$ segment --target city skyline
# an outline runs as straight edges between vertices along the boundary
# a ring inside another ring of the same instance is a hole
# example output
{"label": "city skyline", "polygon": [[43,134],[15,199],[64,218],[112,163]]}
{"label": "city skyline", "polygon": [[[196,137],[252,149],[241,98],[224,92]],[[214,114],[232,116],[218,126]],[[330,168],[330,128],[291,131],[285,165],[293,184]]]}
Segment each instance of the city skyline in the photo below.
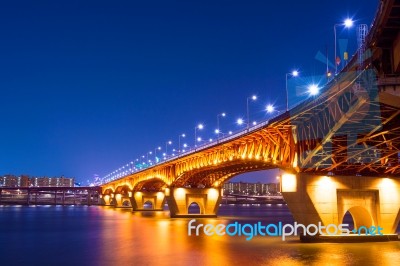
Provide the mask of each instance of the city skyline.
{"label": "city skyline", "polygon": [[[219,119],[220,129],[225,132],[241,129],[236,123],[237,118],[246,119],[246,98],[254,94],[259,98],[249,105],[250,121],[269,118],[264,106],[274,104],[279,111],[285,110],[285,74],[296,68],[304,75],[323,75],[327,66],[315,59],[315,54],[328,51],[328,58],[333,62],[333,25],[351,16],[359,23],[370,24],[379,1],[370,1],[361,7],[357,1],[342,1],[331,3],[309,2],[305,3],[291,2],[287,5],[268,3],[234,1],[230,2],[206,3],[147,4],[143,3],[93,4],[72,3],[66,4],[44,2],[33,4],[5,3],[0,18],[5,26],[1,68],[2,78],[0,83],[3,111],[0,116],[3,129],[0,134],[2,152],[0,156],[0,172],[7,173],[55,176],[76,176],[77,181],[84,182],[95,174],[103,176],[132,160],[145,156],[159,147],[176,148],[179,134],[186,133],[185,142],[192,147],[195,128],[198,123],[204,123],[204,130],[197,132],[204,140],[214,137],[219,113],[226,112],[226,116]],[[339,38],[348,39],[350,56],[354,51],[356,40],[355,30],[338,29]],[[165,146],[170,139],[175,146]]]}

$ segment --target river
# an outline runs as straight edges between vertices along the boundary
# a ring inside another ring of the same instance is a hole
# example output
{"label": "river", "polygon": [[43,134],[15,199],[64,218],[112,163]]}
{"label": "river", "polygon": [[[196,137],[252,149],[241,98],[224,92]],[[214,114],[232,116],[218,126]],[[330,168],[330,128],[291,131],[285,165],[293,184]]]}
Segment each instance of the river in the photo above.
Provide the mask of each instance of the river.
{"label": "river", "polygon": [[[257,236],[247,242],[246,236],[225,236],[188,235],[188,222],[192,219],[170,219],[168,211],[160,212],[133,212],[129,210],[98,206],[0,206],[0,265],[216,265],[220,266],[227,265],[400,265],[400,242],[334,244],[330,243],[313,244],[300,242],[297,237],[290,237],[284,242],[281,237]],[[292,223],[293,219],[286,205],[221,205],[218,219],[197,219],[196,223],[226,224],[235,222],[244,223],[254,223],[260,221],[264,223]]]}

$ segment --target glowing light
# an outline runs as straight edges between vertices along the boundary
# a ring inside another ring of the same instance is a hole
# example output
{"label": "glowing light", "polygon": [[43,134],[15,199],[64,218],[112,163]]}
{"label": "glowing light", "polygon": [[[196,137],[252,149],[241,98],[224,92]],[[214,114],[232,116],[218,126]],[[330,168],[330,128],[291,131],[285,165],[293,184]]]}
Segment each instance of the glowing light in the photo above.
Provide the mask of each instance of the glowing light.
{"label": "glowing light", "polygon": [[274,106],[270,104],[268,105],[267,105],[266,109],[268,113],[272,113],[274,110]]}
{"label": "glowing light", "polygon": [[292,70],[292,75],[293,77],[297,77],[299,74],[300,73],[296,70],[294,70],[293,72]]}
{"label": "glowing light", "polygon": [[352,19],[348,18],[344,21],[344,26],[348,28],[352,27],[354,22],[353,21]]}
{"label": "glowing light", "polygon": [[256,94],[255,96],[254,94],[251,98],[252,100],[256,100],[257,98]]}
{"label": "glowing light", "polygon": [[333,183],[330,177],[326,176],[322,176],[320,180],[318,182],[322,187],[326,188],[332,186]]}
{"label": "glowing light", "polygon": [[296,192],[297,190],[297,184],[296,175],[292,174],[288,174],[286,173],[282,175],[281,180],[282,192]]}
{"label": "glowing light", "polygon": [[237,123],[238,125],[242,125],[244,123],[243,119],[239,118],[238,120],[237,118]]}
{"label": "glowing light", "polygon": [[215,132],[217,134],[220,132],[219,129],[216,129]]}
{"label": "glowing light", "polygon": [[199,124],[198,126],[198,130],[199,128],[200,130],[204,128],[204,125],[203,124]]}
{"label": "glowing light", "polygon": [[312,96],[314,96],[318,94],[319,92],[319,87],[317,85],[313,84],[311,84],[308,88],[308,93]]}
{"label": "glowing light", "polygon": [[198,137],[197,140],[199,142],[202,140],[201,137]]}
{"label": "glowing light", "polygon": [[177,198],[184,198],[185,194],[185,189],[183,188],[178,188],[174,191],[176,192],[174,193]]}
{"label": "glowing light", "polygon": [[227,115],[224,113],[220,114],[224,117]]}
{"label": "glowing light", "polygon": [[211,188],[210,190],[209,188],[208,195],[210,200],[217,200],[219,195],[219,193],[217,189],[213,188]]}
{"label": "glowing light", "polygon": [[253,125],[257,125],[257,122],[255,121],[252,122]]}

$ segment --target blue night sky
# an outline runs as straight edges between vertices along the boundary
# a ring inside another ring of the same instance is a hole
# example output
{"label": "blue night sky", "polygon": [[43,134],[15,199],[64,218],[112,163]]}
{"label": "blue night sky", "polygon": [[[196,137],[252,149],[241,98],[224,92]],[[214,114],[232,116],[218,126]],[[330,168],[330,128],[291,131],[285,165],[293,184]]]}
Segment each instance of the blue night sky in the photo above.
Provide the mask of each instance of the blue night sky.
{"label": "blue night sky", "polygon": [[[334,35],[332,26],[349,16],[354,18],[357,24],[371,24],[379,0],[297,1],[73,1],[18,1],[3,1],[0,5],[1,42],[0,57],[0,173],[75,177],[79,182],[91,179],[94,174],[104,175],[160,146],[164,149],[166,141],[173,140],[176,149],[179,134],[186,133],[187,137],[183,142],[193,146],[195,125],[202,121],[206,127],[197,134],[206,139],[213,137],[218,113],[226,112],[228,117],[219,119],[222,132],[239,129],[235,122],[238,117],[246,118],[246,98],[253,94],[258,95],[258,101],[250,103],[250,117],[257,120],[268,118],[264,110],[267,103],[273,103],[278,110],[285,110],[285,74],[295,68],[300,70],[302,75],[323,75],[327,66],[315,58],[319,51],[333,60]],[[356,48],[356,31],[338,26],[338,38],[348,39],[349,55],[353,54]]]}

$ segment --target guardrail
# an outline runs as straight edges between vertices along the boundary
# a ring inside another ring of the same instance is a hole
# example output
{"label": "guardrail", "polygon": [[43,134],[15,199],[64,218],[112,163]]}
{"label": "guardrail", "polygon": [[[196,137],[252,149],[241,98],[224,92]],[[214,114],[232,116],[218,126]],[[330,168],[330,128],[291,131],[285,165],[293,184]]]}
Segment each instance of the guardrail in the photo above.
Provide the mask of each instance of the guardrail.
{"label": "guardrail", "polygon": [[142,172],[147,170],[170,162],[197,152],[205,150],[209,148],[229,141],[243,136],[251,133],[255,131],[268,125],[270,121],[282,115],[282,112],[276,115],[253,126],[229,135],[225,137],[220,138],[211,142],[201,144],[195,148],[191,148],[190,150],[184,152],[177,155],[168,157],[167,159],[151,165],[146,167],[143,167],[137,170],[131,171],[127,174],[121,175],[120,176],[116,175],[116,178],[112,179],[107,179],[107,181],[103,181],[99,184],[101,185],[121,179],[133,174]]}

